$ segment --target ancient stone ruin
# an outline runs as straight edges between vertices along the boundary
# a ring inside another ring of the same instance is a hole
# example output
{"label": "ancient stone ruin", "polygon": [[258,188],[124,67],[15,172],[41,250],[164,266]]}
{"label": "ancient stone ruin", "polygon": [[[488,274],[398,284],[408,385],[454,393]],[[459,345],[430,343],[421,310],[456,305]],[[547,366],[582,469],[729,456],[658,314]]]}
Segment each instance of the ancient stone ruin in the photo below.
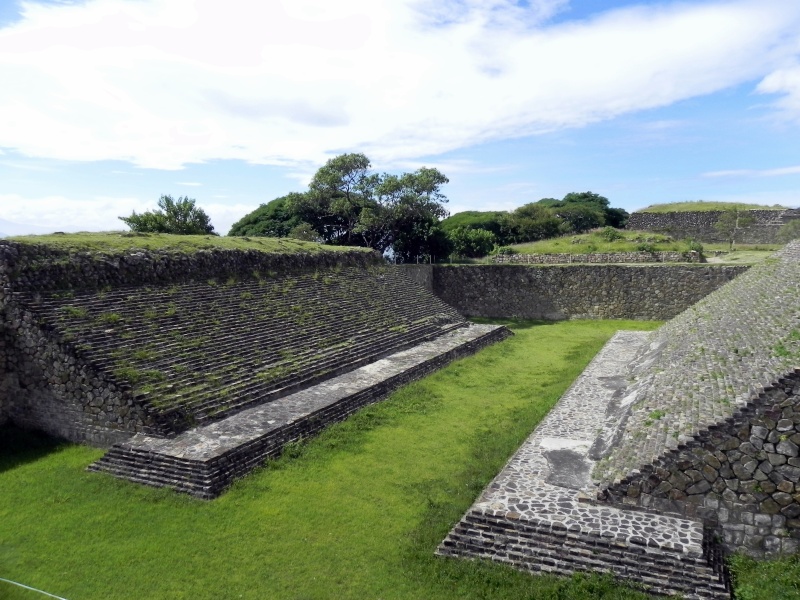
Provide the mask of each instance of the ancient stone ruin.
{"label": "ancient stone ruin", "polygon": [[604,348],[441,544],[440,555],[487,558],[534,572],[570,573],[591,570],[608,571],[660,593],[682,594],[687,598],[729,598],[730,590],[722,555],[739,550],[758,557],[794,553],[800,545],[800,242],[796,242],[698,302],[653,333],[619,332]]}
{"label": "ancient stone ruin", "polygon": [[531,572],[607,571],[659,593],[714,600],[731,596],[723,555],[737,550],[761,557],[797,552],[800,540],[800,242],[793,243],[762,264],[751,268],[696,265],[517,265],[388,267],[377,255],[358,251],[280,254],[250,251],[71,253],[54,247],[0,242],[0,424],[8,421],[73,441],[110,447],[107,455],[89,468],[145,484],[167,487],[209,499],[291,442],[306,437],[450,361],[510,335],[505,327],[469,324],[462,315],[534,318],[611,318],[672,319],[654,333],[619,332],[603,349],[440,545],[439,555],[497,560]]}
{"label": "ancient stone ruin", "polygon": [[457,312],[370,252],[324,252],[317,254],[271,254],[255,251],[212,251],[189,254],[139,252],[70,254],[55,248],[0,242],[0,315],[0,419],[77,442],[112,447],[92,468],[142,483],[171,487],[206,499],[218,495],[232,480],[279,453],[285,444],[307,436],[454,359],[511,334],[505,327],[470,325]]}
{"label": "ancient stone ruin", "polygon": [[[651,231],[667,234],[676,239],[693,239],[707,243],[724,243],[728,241],[725,235],[717,230],[715,226],[723,211],[694,211],[655,213],[651,212],[636,212],[630,215],[626,229],[640,231]],[[756,244],[777,244],[777,235],[780,228],[789,221],[800,218],[800,209],[767,210],[758,209],[744,211],[753,220],[751,224],[743,227],[736,234],[737,243]]]}

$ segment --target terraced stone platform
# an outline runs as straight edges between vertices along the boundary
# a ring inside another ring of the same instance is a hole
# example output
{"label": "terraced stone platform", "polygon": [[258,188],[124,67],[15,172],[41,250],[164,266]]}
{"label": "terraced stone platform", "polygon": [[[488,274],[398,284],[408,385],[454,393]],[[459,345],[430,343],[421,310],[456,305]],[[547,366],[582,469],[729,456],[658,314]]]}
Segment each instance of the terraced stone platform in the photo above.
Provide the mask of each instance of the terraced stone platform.
{"label": "terraced stone platform", "polygon": [[218,422],[196,428],[170,439],[138,434],[130,440],[113,446],[103,458],[91,466],[90,470],[105,472],[128,480],[155,486],[168,486],[204,499],[214,498],[234,480],[263,463],[264,459],[278,455],[285,444],[312,435],[331,423],[342,420],[359,408],[382,399],[399,386],[424,376],[455,359],[472,353],[484,346],[501,340],[512,334],[506,327],[474,324],[457,329],[404,351],[399,352],[324,382],[265,404],[245,410]]}
{"label": "terraced stone platform", "polygon": [[648,333],[619,332],[605,346],[441,544],[438,550],[439,555],[486,559],[508,563],[527,571],[569,574],[579,571],[608,572],[641,585],[657,594],[683,594],[686,599],[722,599],[730,596],[728,579],[712,531],[706,530],[700,520],[660,514],[643,509],[631,510],[594,502],[597,487],[591,476],[595,463],[589,453],[608,405],[616,395],[624,392],[628,365],[648,347]]}

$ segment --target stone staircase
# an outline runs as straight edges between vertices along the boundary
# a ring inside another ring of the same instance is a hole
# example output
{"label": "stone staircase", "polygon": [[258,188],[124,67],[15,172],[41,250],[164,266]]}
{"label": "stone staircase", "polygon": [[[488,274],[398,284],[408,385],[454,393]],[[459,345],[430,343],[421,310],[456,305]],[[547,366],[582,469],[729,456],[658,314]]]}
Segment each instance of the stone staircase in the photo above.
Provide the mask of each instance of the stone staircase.
{"label": "stone staircase", "polygon": [[505,327],[489,325],[472,325],[451,331],[434,339],[271,402],[245,410],[219,421],[187,431],[173,438],[162,438],[138,434],[128,441],[114,445],[104,457],[90,466],[90,470],[103,472],[139,483],[160,487],[166,486],[205,499],[215,498],[234,480],[262,464],[265,459],[279,455],[286,444],[314,435],[329,424],[342,420],[360,408],[382,399],[398,387],[428,374],[457,358],[471,354],[483,347],[501,340],[511,334]]}
{"label": "stone staircase", "polygon": [[[713,542],[713,531],[704,532],[702,525],[696,521],[643,513],[587,506],[581,516],[584,521],[616,525],[621,533],[585,527],[577,523],[566,524],[559,520],[522,518],[518,513],[469,512],[457,525],[439,547],[438,555],[486,559],[507,563],[521,570],[539,574],[570,575],[578,571],[612,574],[618,578],[646,588],[649,592],[667,595],[681,595],[685,599],[722,600],[731,598],[730,583],[721,555]],[[687,536],[687,544],[661,544],[657,538],[648,536],[647,530],[658,531],[668,527]],[[638,520],[642,528],[641,536],[629,535],[632,520]]]}
{"label": "stone staircase", "polygon": [[132,389],[137,402],[146,403],[158,416],[165,431],[177,433],[243,409],[278,398],[466,325],[464,319],[454,310],[411,282],[399,269],[376,266],[367,269],[343,267],[330,270],[284,274],[249,280],[186,282],[166,286],[122,287],[99,292],[77,291],[69,298],[57,292],[19,293],[19,301],[33,308],[43,327],[67,342],[73,351],[100,372],[107,373],[121,389]]}

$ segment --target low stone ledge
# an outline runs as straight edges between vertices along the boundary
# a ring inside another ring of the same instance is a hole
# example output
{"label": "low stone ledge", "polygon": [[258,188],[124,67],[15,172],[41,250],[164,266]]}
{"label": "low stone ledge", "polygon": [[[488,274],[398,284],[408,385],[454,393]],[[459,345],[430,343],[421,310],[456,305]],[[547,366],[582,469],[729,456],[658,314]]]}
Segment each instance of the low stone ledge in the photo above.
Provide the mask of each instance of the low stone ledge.
{"label": "low stone ledge", "polygon": [[520,254],[498,255],[492,257],[492,262],[496,264],[570,264],[581,263],[598,264],[621,263],[700,263],[705,262],[703,255],[695,251],[682,252],[672,251],[657,251],[651,252],[640,251],[636,252],[618,252],[577,254],[565,253],[543,254]]}
{"label": "low stone ledge", "polygon": [[472,354],[481,348],[506,338],[512,333],[503,326],[473,324],[375,362],[307,389],[264,405],[245,410],[224,420],[186,432],[170,439],[156,438],[140,434],[125,442],[116,445],[100,460],[90,465],[89,470],[104,472],[140,483],[161,487],[166,486],[205,499],[215,498],[235,479],[241,477],[267,459],[278,455],[286,444],[316,434],[330,424],[342,420],[360,408],[383,399],[400,386],[425,376],[453,360]]}

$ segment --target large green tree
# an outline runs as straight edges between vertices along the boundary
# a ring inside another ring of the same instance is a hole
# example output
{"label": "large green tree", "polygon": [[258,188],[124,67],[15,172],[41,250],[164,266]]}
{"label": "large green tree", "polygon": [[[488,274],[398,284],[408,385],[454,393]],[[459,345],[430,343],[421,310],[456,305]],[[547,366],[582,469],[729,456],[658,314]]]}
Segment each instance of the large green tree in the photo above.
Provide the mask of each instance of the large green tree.
{"label": "large green tree", "polygon": [[302,218],[290,212],[287,205],[293,197],[301,195],[295,192],[275,199],[268,203],[262,205],[254,211],[246,215],[232,226],[228,235],[235,236],[287,237],[293,229],[302,223]]}
{"label": "large green tree", "polygon": [[624,227],[630,215],[624,209],[610,207],[610,203],[607,198],[591,191],[585,192],[572,192],[567,194],[560,200],[549,198],[542,199],[538,203],[550,208],[571,227],[572,232],[580,233],[589,229],[606,225],[618,228]]}
{"label": "large green tree", "polygon": [[200,208],[195,205],[196,200],[181,196],[176,202],[170,195],[162,195],[158,201],[158,209],[137,214],[134,210],[129,217],[118,217],[124,222],[135,232],[165,233],[188,235],[195,234],[215,234],[213,226],[208,215]]}
{"label": "large green tree", "polygon": [[505,215],[502,224],[502,233],[497,243],[502,245],[535,241],[555,237],[559,235],[565,231],[564,221],[557,217],[554,210],[539,203],[528,203]]}
{"label": "large green tree", "polygon": [[436,169],[423,167],[414,172],[399,175],[373,172],[368,158],[362,154],[344,154],[330,160],[314,174],[307,193],[294,195],[286,201],[287,211],[312,227],[324,242],[337,245],[353,245],[370,247],[382,253],[391,248],[401,260],[416,260],[439,253],[446,254],[446,248],[442,248],[442,236],[439,232],[439,221],[448,215],[444,205],[448,200],[440,190],[449,180]]}

